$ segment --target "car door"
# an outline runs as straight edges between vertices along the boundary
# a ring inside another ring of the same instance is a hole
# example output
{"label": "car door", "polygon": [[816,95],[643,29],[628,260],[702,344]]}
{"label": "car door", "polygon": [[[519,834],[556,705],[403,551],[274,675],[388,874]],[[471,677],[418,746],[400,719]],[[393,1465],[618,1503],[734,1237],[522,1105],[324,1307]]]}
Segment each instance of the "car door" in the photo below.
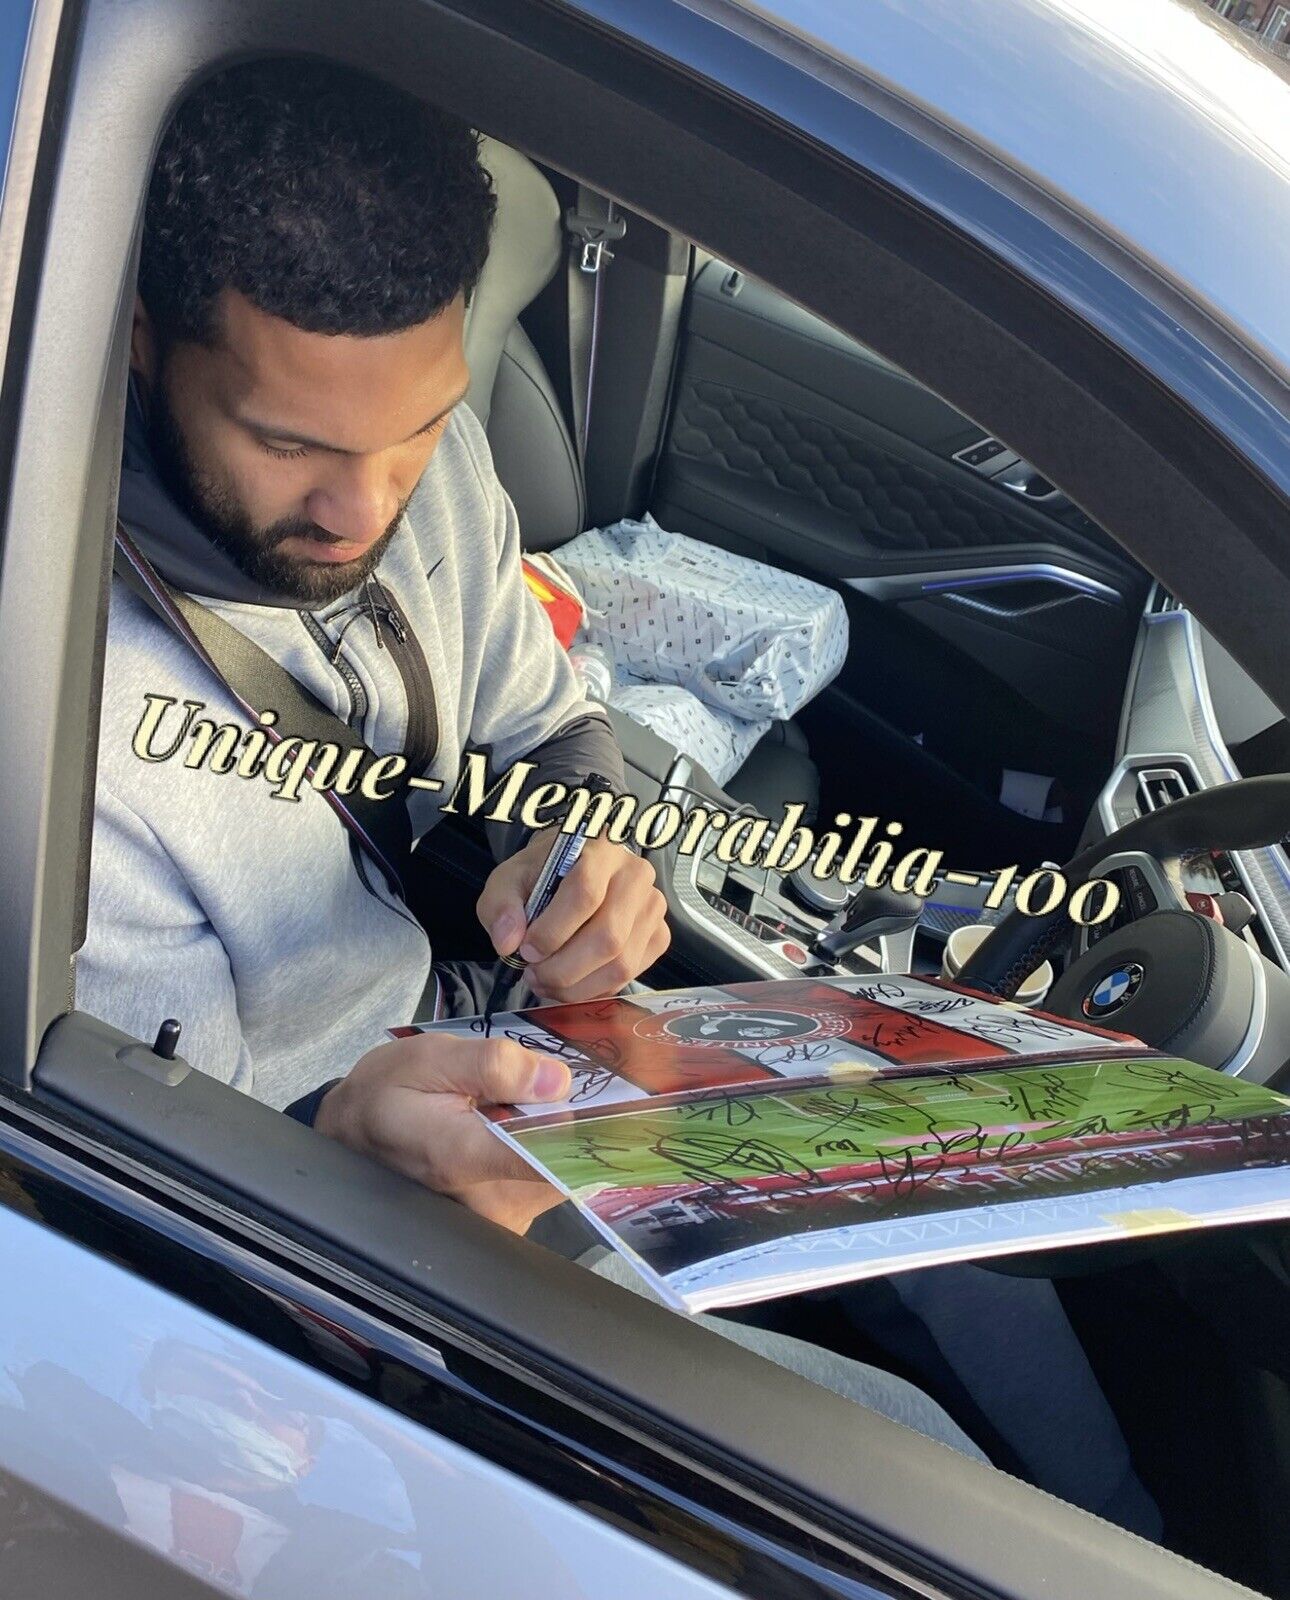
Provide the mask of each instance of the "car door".
{"label": "car door", "polygon": [[[706,254],[700,257],[689,293],[674,400],[657,483],[654,514],[666,525],[841,587],[851,603],[855,652],[844,682],[873,681],[867,638],[880,638],[888,676],[916,683],[946,672],[944,650],[930,648],[928,633],[1021,696],[1041,719],[1103,743],[1114,724],[1145,585],[1142,574],[1064,494],[1006,445],[876,353],[744,272]],[[904,707],[878,705],[902,723]]]}

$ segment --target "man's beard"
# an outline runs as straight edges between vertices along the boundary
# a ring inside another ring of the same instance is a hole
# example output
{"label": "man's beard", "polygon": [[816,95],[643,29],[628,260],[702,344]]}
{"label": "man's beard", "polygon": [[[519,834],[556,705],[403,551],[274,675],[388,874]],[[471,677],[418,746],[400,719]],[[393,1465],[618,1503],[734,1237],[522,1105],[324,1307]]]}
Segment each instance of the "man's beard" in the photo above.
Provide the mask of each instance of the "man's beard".
{"label": "man's beard", "polygon": [[333,537],[306,518],[288,517],[258,530],[231,494],[197,469],[169,404],[163,376],[153,387],[149,399],[147,425],[149,445],[160,477],[184,514],[251,580],[275,594],[311,606],[325,605],[341,597],[366,579],[378,567],[408,506],[406,500],[381,536],[357,559],[340,563],[315,562],[282,554],[277,546],[293,537],[314,537],[326,540]]}

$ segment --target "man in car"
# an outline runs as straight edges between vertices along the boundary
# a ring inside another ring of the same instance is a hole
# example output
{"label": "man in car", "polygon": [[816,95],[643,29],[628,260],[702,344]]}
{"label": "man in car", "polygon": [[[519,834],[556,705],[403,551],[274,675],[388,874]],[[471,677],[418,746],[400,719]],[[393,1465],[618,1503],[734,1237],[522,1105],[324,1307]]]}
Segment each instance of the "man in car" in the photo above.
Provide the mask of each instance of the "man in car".
{"label": "man in car", "polygon": [[[486,259],[495,201],[472,134],[412,100],[318,63],[258,64],[228,72],[188,99],[167,135],[147,198],[118,516],[147,577],[192,595],[263,648],[377,754],[399,752],[441,791],[408,791],[414,835],[424,833],[454,789],[467,751],[486,751],[496,772],[523,758],[537,765],[532,781],[575,783],[598,771],[624,789],[622,761],[604,713],[588,702],[521,574],[517,517],[493,470],[484,430],[462,401],[469,379],[462,342],[466,302]],[[107,643],[87,940],[77,962],[78,1003],[147,1038],[167,1015],[181,1020],[184,1055],[195,1065],[521,1230],[550,1192],[510,1170],[504,1152],[464,1109],[473,1101],[560,1098],[570,1085],[566,1067],[502,1042],[421,1039],[384,1043],[386,1027],[425,1014],[480,1010],[479,973],[458,965],[433,971],[427,934],[321,793],[305,787],[294,802],[257,777],[186,761],[198,719],[219,726],[250,721],[207,664],[121,581],[113,582]],[[500,954],[522,949],[537,994],[576,1001],[619,991],[667,948],[664,902],[647,861],[605,839],[593,840],[545,915],[526,930],[522,907],[553,835],[513,825],[476,908]],[[137,738],[149,695],[175,701]]]}

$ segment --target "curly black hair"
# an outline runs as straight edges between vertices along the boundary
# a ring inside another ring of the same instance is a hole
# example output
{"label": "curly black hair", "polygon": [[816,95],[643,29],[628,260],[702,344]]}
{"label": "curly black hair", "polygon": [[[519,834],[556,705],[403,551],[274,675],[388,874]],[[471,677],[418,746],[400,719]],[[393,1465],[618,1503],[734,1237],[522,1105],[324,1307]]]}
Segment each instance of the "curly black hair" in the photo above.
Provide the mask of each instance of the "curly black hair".
{"label": "curly black hair", "polygon": [[236,289],[261,310],[308,332],[376,336],[428,321],[463,291],[470,296],[483,268],[497,202],[480,159],[477,135],[461,121],[359,71],[305,56],[255,60],[225,69],[200,84],[181,105],[163,139],[147,195],[138,291],[162,341],[189,340],[211,346],[220,338],[215,303],[224,287]]}

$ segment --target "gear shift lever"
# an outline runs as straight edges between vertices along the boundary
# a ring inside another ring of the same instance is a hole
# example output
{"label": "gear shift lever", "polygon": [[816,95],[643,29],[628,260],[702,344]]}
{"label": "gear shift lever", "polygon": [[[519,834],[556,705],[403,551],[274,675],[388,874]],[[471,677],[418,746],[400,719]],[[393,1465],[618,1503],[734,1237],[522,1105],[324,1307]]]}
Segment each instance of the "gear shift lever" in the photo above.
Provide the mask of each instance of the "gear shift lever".
{"label": "gear shift lever", "polygon": [[902,892],[886,886],[875,889],[863,887],[856,892],[848,904],[819,935],[810,950],[816,958],[833,964],[863,944],[881,936],[908,931],[917,924],[923,909],[923,899],[912,892]]}

